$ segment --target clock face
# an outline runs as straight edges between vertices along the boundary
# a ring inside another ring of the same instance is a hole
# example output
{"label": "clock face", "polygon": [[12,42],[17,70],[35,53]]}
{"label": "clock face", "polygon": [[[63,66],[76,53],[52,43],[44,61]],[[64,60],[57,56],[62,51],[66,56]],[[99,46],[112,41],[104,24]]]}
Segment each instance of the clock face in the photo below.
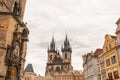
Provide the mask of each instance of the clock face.
{"label": "clock face", "polygon": [[12,56],[13,60],[18,61],[19,61],[20,51],[20,49],[18,45],[16,45],[14,51],[13,50],[13,55]]}

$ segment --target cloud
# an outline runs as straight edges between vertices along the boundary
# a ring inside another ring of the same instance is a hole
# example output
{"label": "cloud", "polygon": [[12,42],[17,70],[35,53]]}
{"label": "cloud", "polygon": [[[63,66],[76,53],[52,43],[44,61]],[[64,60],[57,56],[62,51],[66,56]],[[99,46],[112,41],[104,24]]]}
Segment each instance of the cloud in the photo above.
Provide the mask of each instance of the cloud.
{"label": "cloud", "polygon": [[115,1],[111,0],[27,0],[27,2],[25,14],[24,21],[28,23],[28,27],[30,31],[28,47],[27,52],[26,61],[27,59],[26,65],[27,63],[31,63],[36,67],[34,67],[36,72],[42,74],[40,75],[44,75],[47,58],[47,49],[50,44],[53,34],[54,34],[56,45],[56,47],[60,50],[65,38],[67,32],[73,51],[72,56],[73,65],[75,69],[82,69],[82,55],[92,51],[90,50],[94,50],[97,48],[102,48],[103,43],[104,41],[104,37],[106,33],[110,34],[114,34],[115,32],[116,27],[115,23],[119,17],[120,12],[119,10],[120,4],[119,6],[120,1],[118,0]]}

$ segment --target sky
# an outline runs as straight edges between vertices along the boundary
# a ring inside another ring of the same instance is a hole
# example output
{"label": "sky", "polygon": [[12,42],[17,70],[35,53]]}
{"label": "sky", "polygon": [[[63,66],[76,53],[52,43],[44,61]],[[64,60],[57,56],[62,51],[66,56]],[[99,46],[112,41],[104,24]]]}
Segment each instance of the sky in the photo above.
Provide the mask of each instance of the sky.
{"label": "sky", "polygon": [[53,34],[56,44],[56,48],[61,51],[61,46],[62,46],[65,39],[66,34],[67,34],[72,48],[72,63],[74,70],[83,70],[82,63],[83,63],[82,59],[82,55],[86,54],[92,51],[94,51],[98,48],[102,48],[104,43],[104,38],[105,34],[108,34],[115,35],[115,31],[117,27],[116,22],[120,17],[120,0],[27,0],[26,8],[25,11],[24,22],[27,22],[27,25],[30,31],[29,38],[29,43],[28,41],[26,60],[25,66],[29,63],[33,63],[34,72],[43,76],[44,76],[45,72],[46,65],[47,59],[47,51],[48,47],[50,44]]}

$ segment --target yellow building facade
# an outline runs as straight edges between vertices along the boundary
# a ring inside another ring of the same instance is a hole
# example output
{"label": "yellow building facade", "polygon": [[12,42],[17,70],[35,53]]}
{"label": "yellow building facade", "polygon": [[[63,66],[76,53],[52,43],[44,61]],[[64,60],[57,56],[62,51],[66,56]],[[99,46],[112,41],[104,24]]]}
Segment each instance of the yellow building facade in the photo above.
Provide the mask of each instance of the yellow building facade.
{"label": "yellow building facade", "polygon": [[106,34],[105,37],[105,41],[103,47],[104,61],[105,68],[106,74],[106,78],[109,80],[114,80],[112,79],[116,80],[120,80],[120,70],[118,58],[117,51],[116,42],[116,38],[117,40],[116,36],[114,36]]}

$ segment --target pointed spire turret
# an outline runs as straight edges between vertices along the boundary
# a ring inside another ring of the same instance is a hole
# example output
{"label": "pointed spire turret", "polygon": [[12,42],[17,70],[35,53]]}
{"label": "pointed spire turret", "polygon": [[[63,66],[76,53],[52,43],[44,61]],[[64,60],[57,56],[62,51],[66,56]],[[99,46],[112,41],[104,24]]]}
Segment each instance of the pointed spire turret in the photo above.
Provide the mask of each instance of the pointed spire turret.
{"label": "pointed spire turret", "polygon": [[50,45],[50,49],[48,49],[48,52],[56,52],[55,48],[55,44],[54,37],[53,37]]}
{"label": "pointed spire turret", "polygon": [[64,42],[64,47],[66,47],[70,46],[70,44],[67,36],[66,34],[66,38]]}
{"label": "pointed spire turret", "polygon": [[68,51],[72,52],[72,51],[69,40],[68,39],[67,34],[64,42],[64,47],[62,47],[62,53],[64,51]]}

